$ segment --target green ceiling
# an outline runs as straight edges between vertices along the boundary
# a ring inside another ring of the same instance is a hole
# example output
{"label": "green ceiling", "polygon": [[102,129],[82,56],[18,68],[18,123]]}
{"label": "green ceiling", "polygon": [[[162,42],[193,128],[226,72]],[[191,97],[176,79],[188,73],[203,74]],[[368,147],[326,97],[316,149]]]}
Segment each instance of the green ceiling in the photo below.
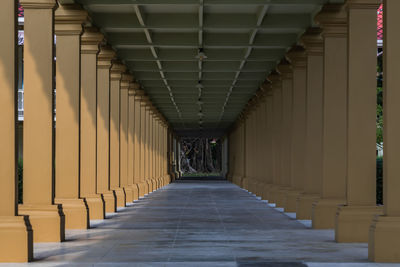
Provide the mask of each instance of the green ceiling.
{"label": "green ceiling", "polygon": [[[216,129],[220,131],[228,128],[238,115],[271,70],[304,31],[308,27],[312,25],[312,17],[326,2],[343,2],[343,0],[330,1],[326,0],[75,0],[88,10],[95,26],[99,27],[122,61],[127,65],[134,76],[141,84],[155,105],[176,130],[195,130],[200,128],[199,120],[202,116],[202,128],[207,129]],[[201,61],[196,56],[200,47],[204,48],[207,58]],[[200,94],[197,85],[200,80],[203,87]],[[203,115],[199,114],[200,107]]]}

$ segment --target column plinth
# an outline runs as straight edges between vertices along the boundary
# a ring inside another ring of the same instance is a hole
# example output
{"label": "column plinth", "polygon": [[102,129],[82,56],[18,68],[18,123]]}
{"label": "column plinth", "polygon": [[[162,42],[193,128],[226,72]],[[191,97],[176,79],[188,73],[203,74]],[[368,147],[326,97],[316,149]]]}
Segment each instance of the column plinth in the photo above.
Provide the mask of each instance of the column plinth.
{"label": "column plinth", "polygon": [[0,216],[0,262],[27,262],[33,260],[33,233],[31,225],[28,216]]}
{"label": "column plinth", "polygon": [[65,217],[63,212],[62,205],[56,205],[24,204],[19,206],[19,213],[29,216],[29,220],[32,226],[34,232],[33,239],[34,243],[49,242],[60,242],[65,240]]}
{"label": "column plinth", "polygon": [[312,211],[313,203],[319,200],[321,195],[317,194],[301,193],[298,197],[296,202],[296,219],[301,220],[311,220],[312,218]]}
{"label": "column plinth", "polygon": [[369,236],[369,232],[371,224],[376,215],[383,215],[383,207],[373,206],[361,206],[352,205],[348,206],[340,206],[337,208],[335,226],[335,241],[340,242],[353,243],[368,242]]}

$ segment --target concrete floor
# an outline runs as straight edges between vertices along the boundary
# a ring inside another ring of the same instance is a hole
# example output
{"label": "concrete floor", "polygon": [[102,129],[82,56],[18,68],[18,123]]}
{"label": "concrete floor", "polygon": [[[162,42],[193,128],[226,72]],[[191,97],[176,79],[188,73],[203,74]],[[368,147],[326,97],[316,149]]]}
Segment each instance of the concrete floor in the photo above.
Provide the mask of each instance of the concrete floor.
{"label": "concrete floor", "polygon": [[114,214],[108,214],[108,219],[101,221],[91,221],[92,230],[67,231],[67,241],[62,243],[35,244],[35,262],[28,264],[0,264],[0,266],[101,266],[253,266],[275,266],[280,267],[291,266],[295,267],[308,266],[312,267],[321,266],[331,267],[342,266],[383,266],[384,264],[367,264],[367,244],[338,244],[333,241],[334,234],[333,230],[310,230],[307,222],[299,222],[292,218],[293,214],[285,214],[238,187],[225,181],[183,181],[171,184],[151,194]]}

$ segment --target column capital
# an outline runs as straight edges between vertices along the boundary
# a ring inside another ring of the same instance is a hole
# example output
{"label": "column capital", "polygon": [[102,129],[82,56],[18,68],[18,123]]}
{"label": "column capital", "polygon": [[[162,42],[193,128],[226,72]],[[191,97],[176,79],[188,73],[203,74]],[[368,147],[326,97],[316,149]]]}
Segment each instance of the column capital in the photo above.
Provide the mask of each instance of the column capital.
{"label": "column capital", "polygon": [[82,25],[83,23],[88,20],[88,12],[82,9],[79,5],[75,4],[59,4],[59,5],[55,12],[55,35],[79,35],[83,32]]}
{"label": "column capital", "polygon": [[[130,88],[130,84],[133,80],[133,76],[130,74],[126,73],[122,73],[121,78],[121,82],[120,86],[121,90],[128,90]],[[129,95],[129,90],[128,93]]]}
{"label": "column capital", "polygon": [[145,94],[144,90],[140,89],[140,85],[139,84],[139,89],[134,90],[133,93],[134,91],[135,100],[141,101],[142,98]]}
{"label": "column capital", "polygon": [[381,2],[380,0],[347,0],[346,4],[349,9],[377,9],[379,6]]}
{"label": "column capital", "polygon": [[281,86],[282,79],[280,78],[282,78],[280,74],[278,72],[274,71],[269,75],[268,74],[267,80],[271,82],[271,86],[275,88],[278,87],[280,88]]}
{"label": "column capital", "polygon": [[[129,95],[131,95],[135,97],[135,99],[140,99],[140,94],[139,96],[138,91],[142,91],[144,90],[140,90],[141,85],[139,83],[135,82],[133,82],[133,79],[130,81],[129,88]],[[137,94],[139,98],[136,98]],[[133,78],[133,76],[131,77]]]}
{"label": "column capital", "polygon": [[323,6],[321,11],[316,15],[315,20],[317,23],[321,25],[323,30],[322,34],[325,36],[336,37],[346,37],[347,33],[347,13],[346,6],[342,4],[327,4]]}
{"label": "column capital", "polygon": [[21,6],[25,9],[51,9],[55,8],[57,4],[56,1],[57,0],[20,0],[20,2]]}
{"label": "column capital", "polygon": [[116,54],[114,50],[111,47],[107,46],[102,46],[98,55],[98,60],[97,64],[98,68],[103,68],[110,69],[112,64],[112,60],[115,58]]}
{"label": "column capital", "polygon": [[94,27],[84,27],[83,32],[81,36],[81,53],[86,54],[97,54],[99,51],[99,45],[104,38],[104,35],[98,31],[98,29]]}
{"label": "column capital", "polygon": [[307,30],[302,36],[300,40],[301,43],[306,50],[307,55],[317,55],[322,56],[324,51],[324,43],[322,35],[322,29],[318,27],[314,27],[307,29]]}
{"label": "column capital", "polygon": [[276,69],[281,75],[282,79],[293,79],[293,72],[292,65],[285,59],[283,59],[278,65]]}
{"label": "column capital", "polygon": [[286,55],[286,58],[290,61],[294,68],[306,68],[307,66],[307,60],[306,53],[305,49],[301,46],[293,46]]}
{"label": "column capital", "polygon": [[122,76],[122,73],[126,71],[126,66],[123,64],[117,61],[118,62],[113,62],[110,71],[110,79],[115,81],[116,80],[121,80]]}

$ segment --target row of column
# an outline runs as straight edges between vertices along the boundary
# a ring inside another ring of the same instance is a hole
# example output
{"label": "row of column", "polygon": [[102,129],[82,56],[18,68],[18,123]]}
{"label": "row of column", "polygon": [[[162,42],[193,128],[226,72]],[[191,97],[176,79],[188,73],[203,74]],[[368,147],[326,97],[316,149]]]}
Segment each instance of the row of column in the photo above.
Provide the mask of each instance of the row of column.
{"label": "row of column", "polygon": [[[65,229],[88,229],[90,219],[105,219],[105,212],[112,212],[165,185],[170,182],[167,157],[168,125],[124,65],[118,61],[115,53],[98,30],[90,26],[88,14],[78,6],[73,4],[57,5],[55,0],[20,0],[24,10],[24,109],[23,162],[24,166],[23,181],[23,204],[17,205],[16,182],[16,142],[15,138],[17,77],[16,67],[17,5],[15,0],[3,0],[0,4],[0,32],[4,41],[0,46],[0,133],[0,262],[30,261],[33,257],[33,242],[59,242],[64,240]],[[57,94],[54,101],[54,88]]]}
{"label": "row of column", "polygon": [[369,259],[375,261],[400,262],[399,248],[400,244],[400,171],[396,161],[399,157],[399,124],[395,118],[399,111],[397,88],[400,84],[399,76],[395,74],[400,61],[398,50],[400,40],[395,28],[400,22],[397,14],[400,10],[400,2],[395,0],[384,0],[385,33],[384,46],[384,116],[385,120],[384,143],[384,206],[376,206],[376,90],[377,42],[376,33],[377,10],[380,0],[347,0],[345,4],[326,4],[315,18],[321,28],[310,28],[301,38],[298,44],[289,51],[245,108],[230,135],[230,170],[227,177],[235,183],[290,212],[296,212],[297,219],[311,219],[313,229],[335,229],[335,241],[340,242],[369,242]]}

